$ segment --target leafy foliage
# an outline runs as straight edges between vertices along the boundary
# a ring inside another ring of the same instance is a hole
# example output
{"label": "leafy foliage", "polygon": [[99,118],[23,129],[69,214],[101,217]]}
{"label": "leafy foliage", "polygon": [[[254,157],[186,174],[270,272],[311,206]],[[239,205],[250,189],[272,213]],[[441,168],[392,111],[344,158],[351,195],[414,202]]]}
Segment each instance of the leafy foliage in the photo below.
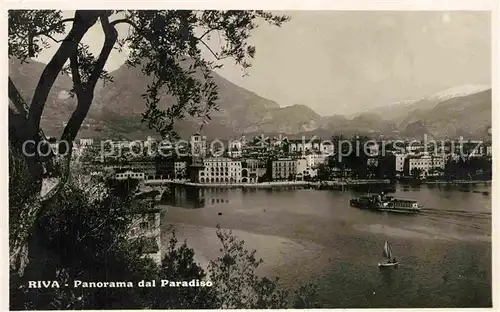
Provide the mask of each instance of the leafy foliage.
{"label": "leafy foliage", "polygon": [[[8,14],[9,24],[8,56],[27,61],[55,43],[60,44],[41,75],[29,104],[25,100],[9,76],[9,144],[20,153],[24,142],[34,140],[35,146],[45,138],[40,128],[41,118],[51,89],[60,73],[70,74],[74,85],[70,94],[77,97],[77,106],[66,124],[61,139],[68,143],[69,151],[60,159],[55,160],[54,154],[44,158],[36,152],[33,156],[26,156],[26,167],[29,173],[27,185],[34,187],[29,191],[34,195],[33,204],[25,204],[17,208],[19,212],[10,225],[18,230],[11,241],[11,265],[16,266],[17,259],[25,260],[27,256],[26,243],[35,225],[43,216],[47,206],[43,203],[61,191],[68,179],[72,145],[94,100],[94,91],[98,81],[108,82],[113,79],[104,69],[112,49],[128,50],[127,65],[140,66],[142,71],[153,78],[152,84],[144,91],[145,111],[142,117],[150,129],[156,129],[163,137],[174,136],[173,127],[174,121],[190,116],[199,117],[206,121],[210,119],[209,112],[217,108],[217,87],[213,81],[210,70],[221,66],[202,57],[202,46],[211,52],[216,60],[231,58],[244,69],[250,67],[250,60],[255,54],[255,48],[247,43],[252,30],[256,28],[258,19],[279,26],[289,18],[260,11],[202,11],[180,10],[155,11],[113,10],[76,10],[72,18],[64,18],[60,10],[10,10]],[[82,40],[91,27],[98,24],[102,27],[104,42],[98,55],[94,55]],[[178,99],[172,107],[164,108],[158,106],[160,99],[166,93]],[[213,34],[217,34],[223,39],[219,46],[219,51],[214,51],[206,41]],[[119,34],[116,27],[121,23],[131,26],[127,34]],[[71,25],[67,32],[66,25]]]}
{"label": "leafy foliage", "polygon": [[[21,278],[15,272],[11,272],[11,309],[75,309],[178,308],[280,308],[298,306],[314,306],[314,286],[304,286],[294,291],[282,290],[276,280],[257,276],[255,270],[263,261],[255,259],[255,251],[244,249],[244,242],[238,240],[228,231],[217,228],[217,235],[222,244],[221,257],[211,261],[207,273],[195,260],[195,252],[184,243],[179,244],[174,231],[165,250],[162,264],[158,267],[149,259],[141,256],[139,246],[140,240],[133,240],[127,234],[134,217],[134,211],[141,211],[140,204],[129,195],[136,186],[125,183],[106,184],[109,189],[98,198],[89,198],[90,191],[83,192],[71,181],[57,198],[44,204],[49,206],[42,223],[46,226],[37,228],[36,234],[30,242],[33,252],[24,274]],[[158,284],[161,279],[178,281],[203,280],[213,282],[213,287],[97,288],[68,288],[26,289],[29,280],[57,280],[61,285],[72,284],[74,280],[89,281],[133,281],[136,286],[139,280],[156,280]]]}
{"label": "leafy foliage", "polygon": [[210,279],[214,283],[216,290],[216,305],[220,308],[242,309],[246,308],[257,309],[272,308],[277,309],[281,308],[300,307],[312,307],[316,305],[315,297],[317,289],[315,285],[303,285],[299,288],[295,290],[282,289],[278,284],[279,278],[272,279],[257,276],[256,270],[264,261],[255,257],[256,250],[249,251],[244,246],[244,241],[236,238],[230,230],[222,230],[218,224],[216,233],[222,245],[220,252],[223,254],[216,259],[210,262],[208,269],[210,273]]}

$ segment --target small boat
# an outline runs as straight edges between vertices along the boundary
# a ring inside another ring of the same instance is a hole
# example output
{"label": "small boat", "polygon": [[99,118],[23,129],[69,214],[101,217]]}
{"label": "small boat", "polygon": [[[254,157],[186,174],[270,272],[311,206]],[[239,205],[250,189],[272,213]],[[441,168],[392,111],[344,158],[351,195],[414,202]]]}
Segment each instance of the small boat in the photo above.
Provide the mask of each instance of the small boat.
{"label": "small boat", "polygon": [[383,253],[384,257],[388,259],[386,262],[378,263],[378,267],[394,267],[398,266],[399,263],[400,262],[395,259],[397,258],[393,258],[392,249],[390,245],[386,240],[385,243]]}

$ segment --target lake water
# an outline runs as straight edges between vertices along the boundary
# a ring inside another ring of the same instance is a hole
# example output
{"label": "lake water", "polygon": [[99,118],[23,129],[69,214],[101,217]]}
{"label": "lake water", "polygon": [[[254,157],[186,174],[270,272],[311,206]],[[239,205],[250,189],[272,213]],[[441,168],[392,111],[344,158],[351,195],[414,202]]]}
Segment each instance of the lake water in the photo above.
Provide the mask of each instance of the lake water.
{"label": "lake water", "polygon": [[[491,192],[491,186],[482,185],[455,187],[433,185],[411,186],[396,185],[394,196],[417,200],[425,209],[420,215],[406,215],[371,212],[350,207],[349,198],[363,194],[355,191],[296,189],[285,190],[197,189],[174,188],[174,200],[167,205],[162,220],[162,231],[165,241],[171,227],[175,228],[179,237],[195,249],[198,261],[205,265],[208,260],[218,256],[219,245],[215,233],[216,224],[231,230],[264,260],[260,273],[279,277],[285,285],[296,285],[306,282],[313,282],[319,285],[320,307],[342,308],[353,307],[391,307],[408,308],[431,307],[488,307],[492,306],[491,281],[491,195],[483,195],[483,191]],[[379,269],[376,264],[382,260],[382,251],[385,239],[391,243],[394,255],[400,262],[399,268]]]}

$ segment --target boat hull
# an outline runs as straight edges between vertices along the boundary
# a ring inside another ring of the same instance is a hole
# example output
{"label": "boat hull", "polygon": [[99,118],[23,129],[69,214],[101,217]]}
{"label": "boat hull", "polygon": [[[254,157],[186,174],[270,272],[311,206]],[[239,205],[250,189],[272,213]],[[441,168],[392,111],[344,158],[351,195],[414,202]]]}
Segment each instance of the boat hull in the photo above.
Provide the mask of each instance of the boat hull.
{"label": "boat hull", "polygon": [[382,268],[385,267],[393,267],[398,266],[399,262],[394,262],[396,263],[378,263],[378,267]]}
{"label": "boat hull", "polygon": [[395,213],[412,214],[417,214],[422,210],[418,209],[410,209],[392,208],[379,208],[378,211]]}

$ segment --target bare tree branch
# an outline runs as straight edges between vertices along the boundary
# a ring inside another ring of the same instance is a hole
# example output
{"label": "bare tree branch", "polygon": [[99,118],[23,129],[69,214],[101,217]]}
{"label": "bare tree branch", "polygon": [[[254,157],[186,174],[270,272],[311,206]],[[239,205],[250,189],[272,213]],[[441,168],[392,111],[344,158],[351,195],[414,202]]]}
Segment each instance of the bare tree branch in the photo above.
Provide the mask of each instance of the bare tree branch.
{"label": "bare tree branch", "polygon": [[136,29],[138,29],[137,25],[132,21],[128,18],[122,18],[124,19],[120,19],[110,22],[110,25],[114,26],[121,23],[125,23],[130,25],[131,26]]}
{"label": "bare tree branch", "polygon": [[99,56],[95,67],[89,78],[89,82],[92,92],[102,72],[116,41],[118,37],[118,33],[114,26],[109,22],[109,16],[101,16],[100,18],[103,31],[105,35],[105,41],[103,47]]}
{"label": "bare tree branch", "polygon": [[62,43],[60,42],[64,41],[64,39],[58,40],[51,36],[52,35],[47,34],[43,34],[43,36],[45,36],[57,43]]}
{"label": "bare tree branch", "polygon": [[105,41],[101,50],[101,52],[97,60],[94,68],[88,80],[85,84],[82,91],[78,97],[78,103],[76,108],[69,120],[63,132],[62,139],[71,142],[74,140],[91,106],[94,94],[94,89],[107,61],[115,43],[118,37],[118,34],[114,26],[110,24],[108,15],[100,15],[101,23],[103,31],[105,35]]}
{"label": "bare tree branch", "polygon": [[209,47],[203,40],[199,39],[199,42],[201,42],[217,60],[221,60],[225,58],[222,58]]}

